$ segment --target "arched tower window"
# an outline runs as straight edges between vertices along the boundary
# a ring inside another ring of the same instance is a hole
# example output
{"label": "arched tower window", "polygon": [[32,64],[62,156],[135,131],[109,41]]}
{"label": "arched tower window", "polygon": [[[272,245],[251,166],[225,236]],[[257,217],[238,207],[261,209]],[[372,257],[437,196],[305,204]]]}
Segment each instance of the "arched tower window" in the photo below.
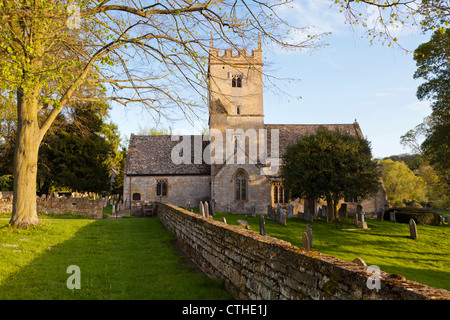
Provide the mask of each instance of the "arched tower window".
{"label": "arched tower window", "polygon": [[248,186],[248,178],[246,174],[243,170],[239,170],[235,175],[235,180],[234,184],[235,190],[235,200],[247,200],[247,196],[248,192],[247,190]]}
{"label": "arched tower window", "polygon": [[232,87],[239,88],[243,87],[242,86],[242,76],[239,74],[236,74],[232,75]]}

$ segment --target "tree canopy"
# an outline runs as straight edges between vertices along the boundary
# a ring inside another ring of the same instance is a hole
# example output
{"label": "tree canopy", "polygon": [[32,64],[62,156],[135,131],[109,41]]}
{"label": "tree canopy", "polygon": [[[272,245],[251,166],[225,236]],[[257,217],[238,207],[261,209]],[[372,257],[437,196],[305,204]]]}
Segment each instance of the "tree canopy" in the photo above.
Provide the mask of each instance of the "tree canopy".
{"label": "tree canopy", "polygon": [[364,198],[377,192],[380,185],[378,172],[376,166],[376,161],[372,159],[369,141],[338,132],[330,131],[322,127],[314,134],[303,137],[288,148],[282,158],[281,175],[283,183],[290,193],[292,198],[299,198],[325,199],[329,206],[332,219],[336,219],[338,200],[346,198],[351,199]]}

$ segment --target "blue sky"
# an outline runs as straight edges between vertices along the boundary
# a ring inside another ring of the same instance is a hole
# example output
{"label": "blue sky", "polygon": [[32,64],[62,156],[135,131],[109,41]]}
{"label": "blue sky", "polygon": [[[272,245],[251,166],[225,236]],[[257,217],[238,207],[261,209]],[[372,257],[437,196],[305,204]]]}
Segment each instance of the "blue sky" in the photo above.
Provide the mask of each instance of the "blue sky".
{"label": "blue sky", "polygon": [[[363,29],[357,28],[353,29],[344,23],[344,16],[338,13],[336,8],[329,9],[329,0],[309,0],[301,2],[303,7],[297,6],[289,11],[291,19],[297,20],[297,25],[306,25],[317,26],[316,32],[333,32],[323,39],[328,45],[313,51],[291,52],[282,52],[263,47],[264,57],[271,74],[277,77],[301,79],[297,82],[284,83],[280,86],[292,96],[301,96],[301,100],[293,99],[285,95],[277,95],[266,89],[264,95],[265,123],[304,124],[353,123],[356,118],[365,136],[371,142],[373,156],[379,158],[411,151],[400,144],[400,137],[421,122],[431,112],[428,101],[420,102],[415,94],[420,81],[412,79],[416,68],[412,55],[397,47],[389,47],[378,42],[371,45],[368,38],[363,35]],[[127,136],[138,131],[139,127],[147,128],[156,126],[152,118],[143,110],[138,108],[126,111],[120,106],[113,106],[111,120],[118,125],[122,136]],[[429,35],[423,35],[419,29],[411,28],[397,32],[398,42],[406,49],[413,50],[420,44],[429,40]],[[173,126],[174,131],[194,130],[188,123],[181,121]],[[203,126],[207,126],[207,116],[205,111]]]}

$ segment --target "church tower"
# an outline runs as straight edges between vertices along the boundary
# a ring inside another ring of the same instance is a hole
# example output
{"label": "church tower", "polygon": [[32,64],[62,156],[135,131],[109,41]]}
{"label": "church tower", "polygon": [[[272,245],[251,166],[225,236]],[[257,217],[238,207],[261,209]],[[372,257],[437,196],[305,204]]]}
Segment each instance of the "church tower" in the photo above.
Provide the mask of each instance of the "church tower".
{"label": "church tower", "polygon": [[251,55],[248,54],[246,49],[238,50],[237,54],[231,49],[225,49],[222,55],[221,50],[213,47],[213,39],[211,38],[209,54],[209,124],[211,129],[218,129],[222,131],[225,129],[255,129],[258,133],[258,129],[263,129],[264,124],[262,67],[263,67],[262,59],[261,40],[258,41],[258,49],[252,51]]}

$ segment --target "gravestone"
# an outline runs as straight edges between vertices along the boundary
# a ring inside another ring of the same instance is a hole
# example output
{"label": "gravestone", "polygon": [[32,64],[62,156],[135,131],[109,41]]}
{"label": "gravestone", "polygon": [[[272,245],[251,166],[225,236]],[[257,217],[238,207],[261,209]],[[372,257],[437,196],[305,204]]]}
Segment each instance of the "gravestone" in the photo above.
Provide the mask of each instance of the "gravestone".
{"label": "gravestone", "polygon": [[230,213],[231,213],[231,209],[230,204],[229,202],[227,205],[227,212]]}
{"label": "gravestone", "polygon": [[199,211],[201,216],[204,217],[205,217],[204,208],[203,204],[200,200],[199,205]]}
{"label": "gravestone", "polygon": [[185,206],[186,210],[190,211],[190,202],[186,202]]}
{"label": "gravestone", "polygon": [[328,209],[327,205],[323,205],[322,208],[322,217],[327,218],[328,216]]}
{"label": "gravestone", "polygon": [[305,219],[304,218],[304,213],[300,211],[298,211],[297,214],[297,218],[301,220]]}
{"label": "gravestone", "polygon": [[360,258],[356,258],[352,261],[355,263],[360,266],[362,266],[366,267],[368,265],[363,261],[364,260]]}
{"label": "gravestone", "polygon": [[278,216],[278,219],[277,219],[280,224],[285,225],[286,225],[286,210],[282,209],[280,209],[280,212]]}
{"label": "gravestone", "polygon": [[259,220],[260,228],[260,235],[265,236],[265,223],[264,216],[262,213],[260,216],[260,222]]}
{"label": "gravestone", "polygon": [[291,218],[293,217],[293,205],[291,204],[289,204],[288,209],[288,217]]}
{"label": "gravestone", "polygon": [[306,233],[308,234],[309,242],[311,249],[313,246],[313,240],[312,229],[310,225],[308,224],[306,227]]}
{"label": "gravestone", "polygon": [[237,220],[237,221],[239,225],[244,227],[245,229],[250,230],[250,226],[247,221],[243,220]]}
{"label": "gravestone", "polygon": [[276,217],[279,217],[281,208],[281,206],[279,202],[276,209]]}
{"label": "gravestone", "polygon": [[450,225],[450,216],[447,216],[446,219],[447,223],[449,223]]}
{"label": "gravestone", "polygon": [[395,215],[397,211],[393,211],[391,212],[390,213],[390,221],[396,222],[396,218]]}
{"label": "gravestone", "polygon": [[365,213],[363,210],[361,213],[361,218],[360,225],[363,229],[367,229],[368,227],[367,228],[367,223],[365,221]]}
{"label": "gravestone", "polygon": [[302,235],[302,245],[303,249],[310,250],[310,244],[308,235],[305,231]]}
{"label": "gravestone", "polygon": [[354,216],[354,223],[357,227],[358,223],[358,213],[355,213]]}
{"label": "gravestone", "polygon": [[205,216],[207,219],[210,215],[209,214],[209,203],[210,202],[206,201],[204,203],[204,210]]}
{"label": "gravestone", "polygon": [[322,217],[323,215],[323,211],[322,207],[319,207],[318,212],[318,217]]}
{"label": "gravestone", "polygon": [[222,219],[222,223],[223,221],[226,225],[227,223],[226,219],[224,216]]}
{"label": "gravestone", "polygon": [[411,238],[415,240],[418,239],[417,227],[415,221],[412,219],[411,218],[409,222],[410,234]]}
{"label": "gravestone", "polygon": [[384,210],[385,212],[384,208],[380,208],[378,211],[377,216],[377,220],[379,221],[383,221],[384,219]]}
{"label": "gravestone", "polygon": [[273,210],[272,205],[268,205],[267,208],[267,216],[269,220],[273,220],[272,216],[273,214]]}
{"label": "gravestone", "polygon": [[348,208],[346,203],[342,203],[338,211],[339,218],[348,218]]}
{"label": "gravestone", "polygon": [[252,217],[256,217],[256,210],[255,205],[253,202],[251,205],[251,213]]}

